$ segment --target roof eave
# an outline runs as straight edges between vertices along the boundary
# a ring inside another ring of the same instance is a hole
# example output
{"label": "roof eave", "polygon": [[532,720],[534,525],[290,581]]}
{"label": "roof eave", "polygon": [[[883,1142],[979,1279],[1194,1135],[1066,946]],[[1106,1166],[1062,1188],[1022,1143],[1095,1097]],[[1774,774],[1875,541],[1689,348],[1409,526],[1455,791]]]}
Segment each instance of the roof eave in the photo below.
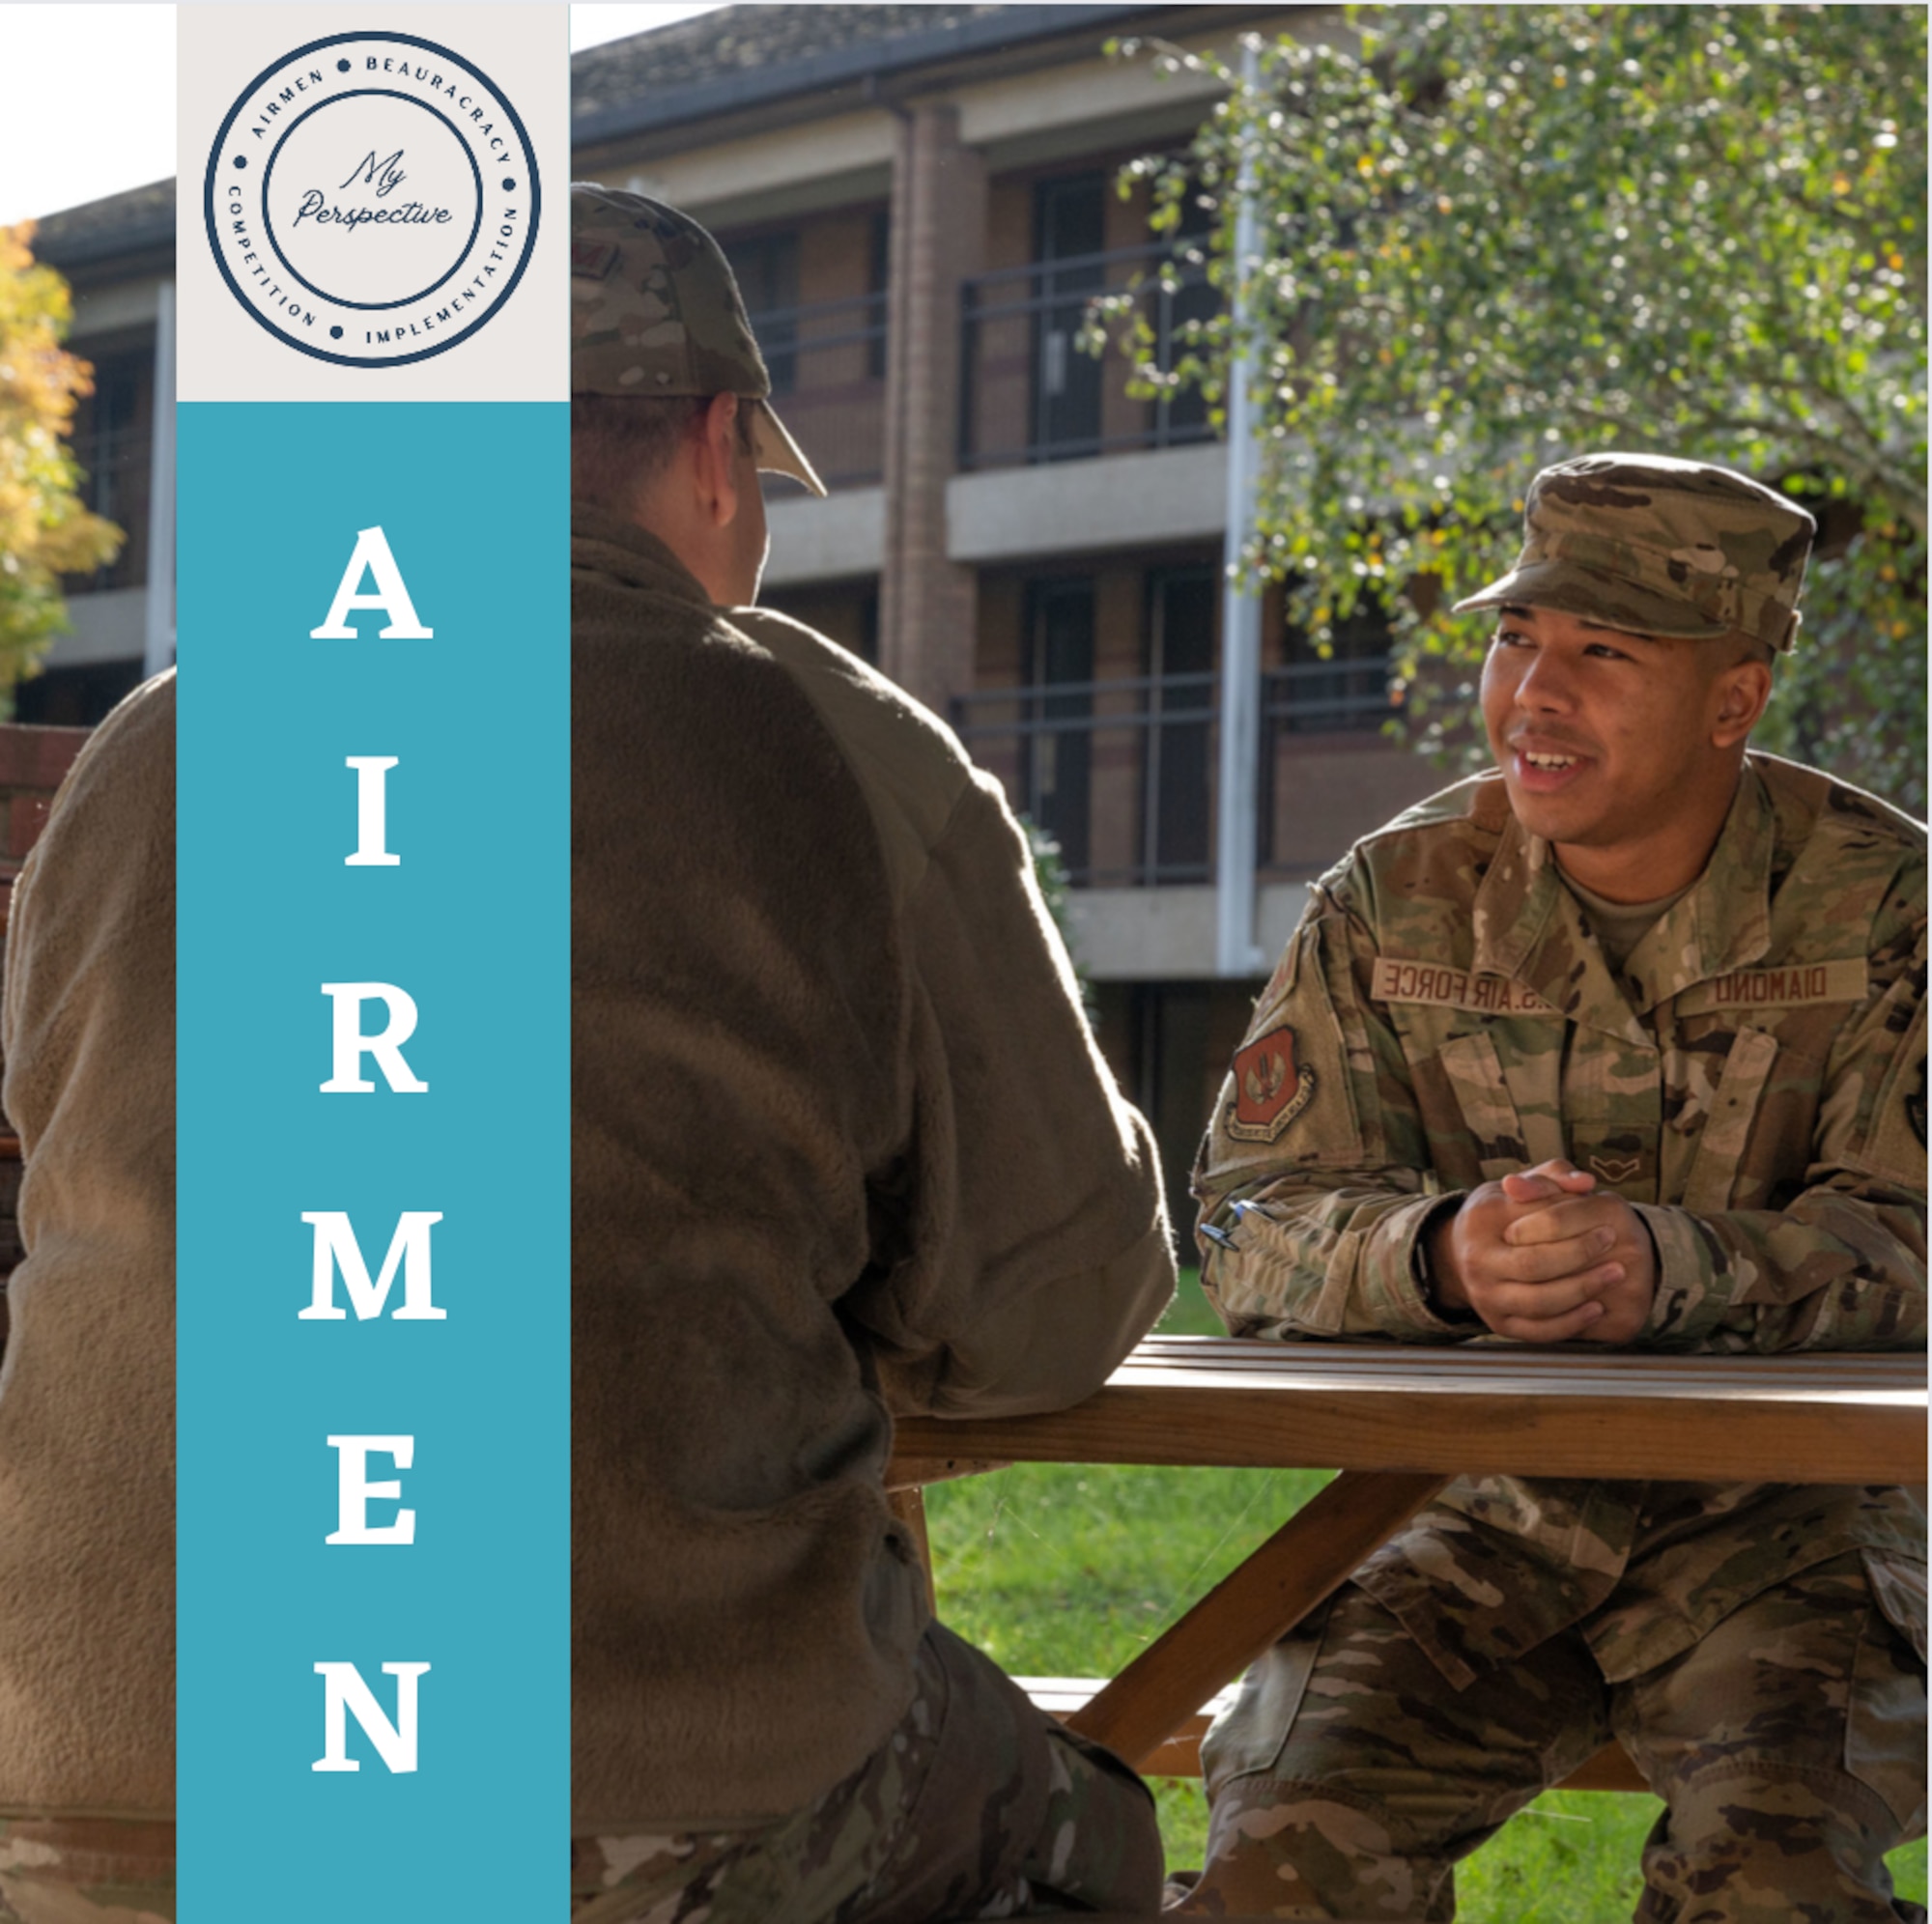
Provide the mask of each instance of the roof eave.
{"label": "roof eave", "polygon": [[[815,95],[821,105],[847,90],[875,90],[887,81],[1037,42],[1103,33],[1140,19],[1174,14],[1174,5],[1123,4],[1103,0],[1101,4],[1040,4],[934,31],[902,35],[885,42],[867,42],[778,66],[678,89],[662,98],[640,97],[585,116],[571,127],[572,146],[589,149],[775,104],[791,97]],[[1297,12],[1294,8],[1216,9],[1202,12]]]}
{"label": "roof eave", "polygon": [[177,239],[173,217],[162,220],[146,221],[68,240],[35,240],[35,258],[60,269],[65,275],[108,260],[121,264],[134,256],[161,252],[172,258]]}

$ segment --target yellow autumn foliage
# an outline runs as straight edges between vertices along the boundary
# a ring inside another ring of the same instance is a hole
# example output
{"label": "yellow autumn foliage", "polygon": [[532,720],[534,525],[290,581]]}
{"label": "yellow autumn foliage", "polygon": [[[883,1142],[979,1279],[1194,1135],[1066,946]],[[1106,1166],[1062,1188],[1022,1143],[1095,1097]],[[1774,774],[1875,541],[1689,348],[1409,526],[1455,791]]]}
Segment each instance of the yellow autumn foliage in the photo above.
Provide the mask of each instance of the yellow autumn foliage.
{"label": "yellow autumn foliage", "polygon": [[59,273],[32,258],[33,224],[0,228],[0,688],[19,678],[66,622],[58,577],[109,563],[122,546],[122,530],[84,507],[77,491],[81,476],[69,442],[76,403],[91,390],[91,368],[62,346],[72,316],[69,290]]}

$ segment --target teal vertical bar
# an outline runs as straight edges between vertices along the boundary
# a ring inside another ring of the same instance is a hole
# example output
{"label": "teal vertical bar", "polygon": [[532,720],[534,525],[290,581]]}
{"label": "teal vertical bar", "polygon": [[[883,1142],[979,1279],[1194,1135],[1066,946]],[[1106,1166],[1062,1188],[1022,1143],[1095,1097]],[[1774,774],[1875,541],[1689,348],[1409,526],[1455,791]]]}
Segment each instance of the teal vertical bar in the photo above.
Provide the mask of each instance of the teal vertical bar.
{"label": "teal vertical bar", "polygon": [[[568,1811],[568,417],[565,404],[192,404],[180,409],[179,707],[179,1913],[189,1924],[387,1924],[387,1920],[563,1918]],[[431,1212],[432,1296],[444,1320],[399,1320],[401,1273],[381,1316],[359,1320],[335,1278],[343,1320],[307,1320],[315,1233],[304,1213],[346,1211],[374,1278],[403,1212]],[[331,1004],[323,983],[399,986],[420,1012],[402,1055],[426,1092],[374,1091],[331,1094]],[[399,1717],[397,1664],[419,1664],[416,1769],[392,1771],[352,1714],[345,1727],[355,1772],[312,1769],[325,1753],[325,1662],[353,1662],[390,1720]],[[381,609],[351,613],[356,640],[317,640],[362,529],[381,526],[428,639],[380,639]],[[338,1435],[412,1436],[411,1467],[373,1455],[366,1475],[401,1490],[368,1505],[371,1525],[416,1513],[411,1544],[338,1544]],[[348,757],[387,757],[385,843],[397,866],[357,866],[358,778]]]}

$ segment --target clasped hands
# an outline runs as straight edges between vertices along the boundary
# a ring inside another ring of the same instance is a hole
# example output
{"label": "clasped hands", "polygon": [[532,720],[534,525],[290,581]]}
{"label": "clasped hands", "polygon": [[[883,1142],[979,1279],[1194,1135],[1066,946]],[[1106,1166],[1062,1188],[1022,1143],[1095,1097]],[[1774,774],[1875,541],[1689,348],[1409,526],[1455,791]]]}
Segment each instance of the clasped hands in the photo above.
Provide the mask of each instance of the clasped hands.
{"label": "clasped hands", "polygon": [[1469,1191],[1455,1213],[1430,1225],[1428,1254],[1437,1302],[1448,1310],[1472,1312],[1496,1334],[1530,1344],[1553,1344],[1576,1338],[1610,1344],[1632,1342],[1646,1325],[1657,1286],[1655,1248],[1648,1231],[1631,1204],[1612,1191],[1598,1191],[1596,1178],[1559,1157]]}

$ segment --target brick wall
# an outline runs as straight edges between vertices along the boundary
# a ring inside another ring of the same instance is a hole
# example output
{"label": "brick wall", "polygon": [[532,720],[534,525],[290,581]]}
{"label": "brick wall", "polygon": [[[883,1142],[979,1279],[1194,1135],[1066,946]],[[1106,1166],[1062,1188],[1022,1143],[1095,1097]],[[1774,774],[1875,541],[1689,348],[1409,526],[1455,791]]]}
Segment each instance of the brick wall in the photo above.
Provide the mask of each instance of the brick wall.
{"label": "brick wall", "polygon": [[[52,796],[92,731],[86,728],[0,724],[0,807],[4,807],[5,846],[0,855],[0,890],[11,895],[12,884],[43,827]],[[4,899],[0,897],[0,924],[4,924]]]}
{"label": "brick wall", "polygon": [[[834,485],[876,483],[884,469],[884,366],[871,342],[858,338],[874,315],[865,298],[871,294],[873,229],[885,211],[881,204],[871,203],[783,222],[724,232],[718,237],[727,256],[776,237],[792,236],[797,249],[797,303],[806,308],[831,303],[825,312],[795,317],[788,333],[782,322],[761,325],[761,345],[775,367],[775,404],[786,426],[823,476]],[[754,306],[758,297],[754,288],[746,297]]]}

